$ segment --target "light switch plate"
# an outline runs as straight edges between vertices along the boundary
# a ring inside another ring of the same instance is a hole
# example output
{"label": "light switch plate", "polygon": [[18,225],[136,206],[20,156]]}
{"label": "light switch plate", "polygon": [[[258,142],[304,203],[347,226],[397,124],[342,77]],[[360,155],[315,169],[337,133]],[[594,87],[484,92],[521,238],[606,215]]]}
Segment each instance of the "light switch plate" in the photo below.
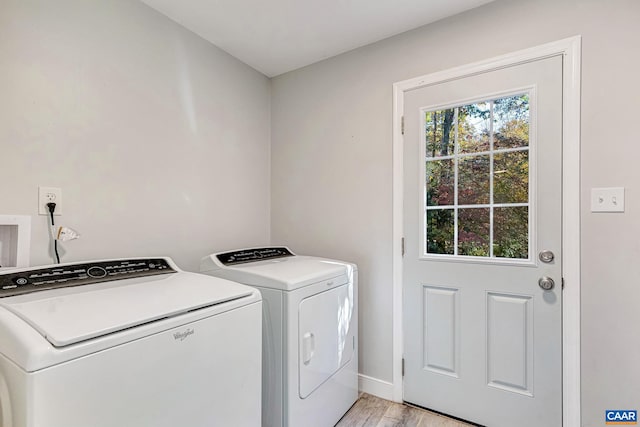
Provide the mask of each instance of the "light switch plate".
{"label": "light switch plate", "polygon": [[613,187],[609,188],[592,188],[591,193],[591,212],[624,212],[625,208],[625,202],[624,198],[625,194],[624,187]]}

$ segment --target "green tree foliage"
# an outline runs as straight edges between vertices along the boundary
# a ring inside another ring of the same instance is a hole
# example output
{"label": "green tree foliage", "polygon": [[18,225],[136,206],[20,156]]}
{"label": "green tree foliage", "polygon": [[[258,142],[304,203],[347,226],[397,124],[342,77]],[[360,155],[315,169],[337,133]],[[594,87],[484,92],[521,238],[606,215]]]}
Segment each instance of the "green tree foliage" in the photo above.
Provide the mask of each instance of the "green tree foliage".
{"label": "green tree foliage", "polygon": [[428,210],[426,215],[427,219],[427,253],[443,254],[454,255],[454,224],[453,209],[439,209],[437,210]]}
{"label": "green tree foliage", "polygon": [[525,237],[528,232],[528,211],[527,207],[504,207],[504,208],[494,208],[494,243],[493,248],[494,252],[494,256],[499,257],[519,259],[524,259],[528,258],[528,241]]}

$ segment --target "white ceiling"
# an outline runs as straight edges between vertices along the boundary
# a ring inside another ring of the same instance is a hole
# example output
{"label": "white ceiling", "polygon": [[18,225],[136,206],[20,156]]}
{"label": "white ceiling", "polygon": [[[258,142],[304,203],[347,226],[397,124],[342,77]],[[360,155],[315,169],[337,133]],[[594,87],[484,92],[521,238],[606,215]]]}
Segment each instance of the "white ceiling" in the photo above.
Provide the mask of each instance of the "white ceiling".
{"label": "white ceiling", "polygon": [[141,0],[147,4],[239,59],[268,76],[272,77],[409,30],[479,6],[494,0],[181,0]]}

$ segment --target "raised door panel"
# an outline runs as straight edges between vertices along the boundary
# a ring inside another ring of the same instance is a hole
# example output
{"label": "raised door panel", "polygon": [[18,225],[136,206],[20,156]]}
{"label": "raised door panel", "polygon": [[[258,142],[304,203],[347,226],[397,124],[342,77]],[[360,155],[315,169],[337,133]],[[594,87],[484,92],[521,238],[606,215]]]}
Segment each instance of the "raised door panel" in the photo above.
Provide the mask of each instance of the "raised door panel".
{"label": "raised door panel", "polygon": [[488,385],[504,390],[533,396],[533,300],[531,296],[501,294],[488,292],[487,297],[487,363]]}
{"label": "raised door panel", "polygon": [[428,286],[424,286],[423,290],[424,308],[424,321],[423,330],[424,354],[423,359],[424,368],[436,372],[457,377],[459,362],[459,298],[457,289]]}

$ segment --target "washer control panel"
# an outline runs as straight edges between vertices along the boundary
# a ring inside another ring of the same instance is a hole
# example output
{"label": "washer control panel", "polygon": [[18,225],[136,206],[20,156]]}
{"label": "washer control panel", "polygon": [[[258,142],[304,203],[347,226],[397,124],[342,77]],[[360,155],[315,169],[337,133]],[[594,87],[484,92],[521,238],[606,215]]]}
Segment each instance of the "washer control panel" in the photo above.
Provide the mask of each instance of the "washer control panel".
{"label": "washer control panel", "polygon": [[268,247],[266,248],[254,248],[228,252],[216,255],[217,259],[224,265],[231,265],[250,262],[261,261],[270,259],[294,256],[294,254],[285,247]]}
{"label": "washer control panel", "polygon": [[4,297],[63,287],[76,286],[130,278],[172,273],[176,272],[165,259],[159,258],[151,259],[134,259],[105,261],[71,264],[45,268],[36,268],[19,272],[11,272],[0,274],[0,297]]}

